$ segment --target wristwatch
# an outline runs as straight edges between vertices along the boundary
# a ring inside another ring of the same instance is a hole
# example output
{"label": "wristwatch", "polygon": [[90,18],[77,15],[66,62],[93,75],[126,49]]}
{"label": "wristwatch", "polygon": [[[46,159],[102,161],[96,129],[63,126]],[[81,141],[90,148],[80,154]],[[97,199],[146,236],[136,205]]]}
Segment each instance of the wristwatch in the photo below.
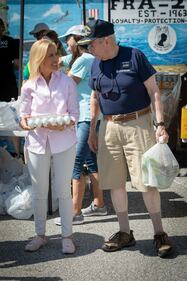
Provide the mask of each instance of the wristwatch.
{"label": "wristwatch", "polygon": [[161,122],[155,123],[156,128],[159,126],[165,126],[164,122],[162,120]]}

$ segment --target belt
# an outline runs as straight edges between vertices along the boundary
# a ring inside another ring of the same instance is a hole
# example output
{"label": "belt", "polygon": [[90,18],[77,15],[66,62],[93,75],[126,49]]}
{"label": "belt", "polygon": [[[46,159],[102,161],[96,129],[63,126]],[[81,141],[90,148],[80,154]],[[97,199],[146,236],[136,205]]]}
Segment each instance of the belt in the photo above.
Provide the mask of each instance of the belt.
{"label": "belt", "polygon": [[138,111],[133,112],[125,114],[111,115],[104,115],[104,119],[108,121],[119,122],[117,121],[121,122],[124,122],[132,120],[138,119],[138,117],[146,114],[150,112],[151,112],[151,110],[150,106],[148,107],[147,107]]}

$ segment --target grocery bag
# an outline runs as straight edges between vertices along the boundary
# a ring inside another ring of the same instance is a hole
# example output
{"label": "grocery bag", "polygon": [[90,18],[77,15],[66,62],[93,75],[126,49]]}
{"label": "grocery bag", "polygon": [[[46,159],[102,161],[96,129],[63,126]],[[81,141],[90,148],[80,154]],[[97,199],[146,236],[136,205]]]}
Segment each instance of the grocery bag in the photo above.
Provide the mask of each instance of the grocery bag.
{"label": "grocery bag", "polygon": [[8,214],[17,219],[28,219],[33,215],[32,196],[32,188],[31,186],[27,186],[26,188],[22,190],[19,186],[16,186],[14,190],[11,192],[10,196],[6,199],[5,203],[7,211]]}
{"label": "grocery bag", "polygon": [[20,126],[19,125],[19,117],[13,103],[11,102],[0,102],[0,130],[5,130],[9,131],[16,130],[21,130]]}
{"label": "grocery bag", "polygon": [[166,143],[157,143],[147,151],[143,154],[142,161],[142,180],[144,185],[147,186],[155,187],[159,189],[166,189],[170,187],[175,177],[178,175],[179,171],[179,165],[177,161],[169,147]]}

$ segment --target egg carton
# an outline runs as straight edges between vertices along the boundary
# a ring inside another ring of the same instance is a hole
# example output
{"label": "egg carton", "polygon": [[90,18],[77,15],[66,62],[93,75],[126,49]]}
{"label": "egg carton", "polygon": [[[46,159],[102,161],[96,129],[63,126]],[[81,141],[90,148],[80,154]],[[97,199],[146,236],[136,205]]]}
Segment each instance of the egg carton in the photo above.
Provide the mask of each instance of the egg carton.
{"label": "egg carton", "polygon": [[27,119],[27,123],[30,128],[39,128],[45,126],[43,127],[50,125],[54,126],[57,125],[69,125],[71,123],[71,119],[69,115],[49,115],[45,116],[42,116],[30,117]]}

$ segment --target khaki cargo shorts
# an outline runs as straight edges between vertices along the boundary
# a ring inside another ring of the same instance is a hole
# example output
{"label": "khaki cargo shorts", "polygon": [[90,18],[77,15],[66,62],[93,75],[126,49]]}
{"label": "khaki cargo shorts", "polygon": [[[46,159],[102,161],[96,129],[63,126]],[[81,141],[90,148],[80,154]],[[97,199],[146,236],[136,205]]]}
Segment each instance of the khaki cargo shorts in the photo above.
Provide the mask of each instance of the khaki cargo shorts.
{"label": "khaki cargo shorts", "polygon": [[99,178],[101,190],[118,188],[125,187],[126,182],[127,178],[127,165],[129,170],[131,181],[133,187],[140,191],[146,192],[148,188],[142,184],[142,178],[141,159],[144,152],[146,151],[156,143],[155,134],[153,126],[153,122],[151,112],[141,116],[137,119],[125,122],[116,122],[103,120],[100,125],[99,133],[98,148],[98,155],[97,159],[98,163]]}

